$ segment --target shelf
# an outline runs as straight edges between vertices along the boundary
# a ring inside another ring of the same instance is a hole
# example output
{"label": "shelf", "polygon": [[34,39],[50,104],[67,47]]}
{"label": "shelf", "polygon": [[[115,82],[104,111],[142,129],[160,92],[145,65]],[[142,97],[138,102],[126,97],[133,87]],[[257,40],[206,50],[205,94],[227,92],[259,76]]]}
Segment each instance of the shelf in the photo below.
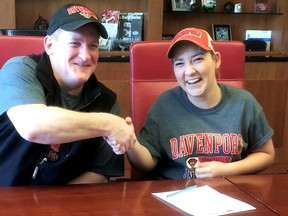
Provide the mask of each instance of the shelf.
{"label": "shelf", "polygon": [[[288,55],[283,54],[279,52],[269,51],[246,51],[245,54],[246,58],[245,59],[246,62],[288,62]],[[129,51],[100,51],[99,62],[129,62],[130,60],[129,55]]]}
{"label": "shelf", "polygon": [[[288,56],[283,54],[279,52],[269,51],[246,51],[245,54],[246,58],[245,62],[288,62]],[[129,51],[100,51],[99,62],[130,62]]]}
{"label": "shelf", "polygon": [[246,51],[245,55],[248,56],[270,56],[277,57],[281,56],[279,57],[283,56],[280,52],[266,51]]}
{"label": "shelf", "polygon": [[124,56],[123,57],[125,56],[129,56],[129,51],[100,51],[100,52],[99,56],[102,57],[111,57],[111,56],[115,57],[119,56],[117,57],[122,56],[120,57]]}
{"label": "shelf", "polygon": [[188,11],[164,11],[164,13],[173,13],[178,14],[183,13],[187,14],[188,13],[192,14],[196,14],[200,15],[198,14],[209,15],[218,15],[216,14],[221,15],[272,15],[279,16],[284,14],[282,13],[262,13],[248,12],[234,13],[230,12],[232,13],[222,12],[207,12],[201,11],[197,12],[196,10],[196,12]]}
{"label": "shelf", "polygon": [[246,58],[245,59],[246,62],[288,62],[288,56],[279,52],[267,51],[246,51],[245,54]]}
{"label": "shelf", "polygon": [[[283,56],[280,52],[268,51],[246,51],[245,55],[248,56],[270,56],[279,57]],[[122,57],[129,56],[129,51],[100,51],[100,55],[98,56],[105,57]]]}
{"label": "shelf", "polygon": [[[279,52],[269,51],[246,51],[246,56],[268,56],[266,55],[273,56],[281,56],[283,55]],[[129,56],[129,51],[100,51],[100,55],[101,57],[110,56]]]}
{"label": "shelf", "polygon": [[129,62],[130,57],[129,56],[129,51],[100,51],[99,54],[99,62]]}

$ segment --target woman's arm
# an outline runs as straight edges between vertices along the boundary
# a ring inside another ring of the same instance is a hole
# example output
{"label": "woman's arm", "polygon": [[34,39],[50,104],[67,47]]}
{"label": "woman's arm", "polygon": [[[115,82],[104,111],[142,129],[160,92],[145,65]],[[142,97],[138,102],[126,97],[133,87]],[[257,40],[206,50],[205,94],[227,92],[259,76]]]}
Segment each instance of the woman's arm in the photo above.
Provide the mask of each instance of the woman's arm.
{"label": "woman's arm", "polygon": [[239,161],[229,163],[215,162],[217,161],[199,163],[199,167],[196,168],[196,174],[197,178],[215,177],[219,177],[232,175],[251,174],[259,173],[269,167],[273,163],[275,154],[272,138],[261,147],[254,151],[245,158]]}
{"label": "woman's arm", "polygon": [[149,171],[153,170],[156,166],[158,162],[155,158],[153,158],[151,154],[146,147],[139,143],[137,139],[135,142],[126,152],[127,157],[132,166],[142,171]]}
{"label": "woman's arm", "polygon": [[[149,150],[138,141],[136,136],[134,133],[134,139],[131,139],[129,144],[128,142],[127,145],[122,145],[117,142],[117,140],[113,140],[109,139],[106,137],[104,137],[107,143],[112,147],[113,151],[117,154],[122,154],[126,153],[128,159],[132,166],[142,171],[150,171],[155,168],[158,162],[155,158],[154,159],[149,151]],[[130,117],[127,117],[125,120],[126,122],[131,128],[134,132],[134,126]]]}

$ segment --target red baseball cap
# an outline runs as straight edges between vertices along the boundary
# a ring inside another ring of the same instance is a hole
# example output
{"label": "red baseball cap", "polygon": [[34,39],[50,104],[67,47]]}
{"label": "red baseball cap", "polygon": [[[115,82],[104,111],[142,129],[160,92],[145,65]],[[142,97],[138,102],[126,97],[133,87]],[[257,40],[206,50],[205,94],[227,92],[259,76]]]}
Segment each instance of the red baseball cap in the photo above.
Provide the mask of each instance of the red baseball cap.
{"label": "red baseball cap", "polygon": [[178,42],[183,41],[188,41],[192,42],[205,50],[209,51],[213,51],[215,54],[215,51],[213,45],[213,41],[209,33],[204,30],[196,28],[186,28],[182,30],[174,37],[167,53],[167,57],[170,58],[172,58],[173,54],[174,51],[177,46]]}

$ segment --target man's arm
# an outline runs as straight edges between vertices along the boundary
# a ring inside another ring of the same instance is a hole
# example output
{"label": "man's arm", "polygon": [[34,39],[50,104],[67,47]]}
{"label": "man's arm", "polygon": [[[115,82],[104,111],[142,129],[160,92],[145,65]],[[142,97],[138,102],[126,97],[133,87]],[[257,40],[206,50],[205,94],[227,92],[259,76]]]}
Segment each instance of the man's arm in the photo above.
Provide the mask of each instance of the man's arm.
{"label": "man's arm", "polygon": [[134,135],[134,132],[130,126],[126,123],[124,119],[115,115],[108,113],[97,113],[93,112],[87,113],[67,110],[62,108],[55,107],[51,107],[41,104],[32,104],[30,105],[21,105],[10,108],[7,112],[8,116],[18,132],[23,138],[31,142],[46,144],[65,143],[89,138],[105,136],[112,140],[115,140],[122,145],[126,145]]}

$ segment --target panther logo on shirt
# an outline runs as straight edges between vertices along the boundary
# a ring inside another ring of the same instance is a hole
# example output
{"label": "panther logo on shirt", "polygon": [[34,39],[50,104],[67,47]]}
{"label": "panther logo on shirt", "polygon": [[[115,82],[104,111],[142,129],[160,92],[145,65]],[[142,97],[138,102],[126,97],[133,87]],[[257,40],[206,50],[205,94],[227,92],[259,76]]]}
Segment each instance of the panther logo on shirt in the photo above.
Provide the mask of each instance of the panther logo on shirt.
{"label": "panther logo on shirt", "polygon": [[186,160],[186,170],[183,176],[184,179],[191,179],[196,178],[196,172],[195,174],[196,169],[198,166],[199,162],[199,158],[197,157],[191,157]]}

